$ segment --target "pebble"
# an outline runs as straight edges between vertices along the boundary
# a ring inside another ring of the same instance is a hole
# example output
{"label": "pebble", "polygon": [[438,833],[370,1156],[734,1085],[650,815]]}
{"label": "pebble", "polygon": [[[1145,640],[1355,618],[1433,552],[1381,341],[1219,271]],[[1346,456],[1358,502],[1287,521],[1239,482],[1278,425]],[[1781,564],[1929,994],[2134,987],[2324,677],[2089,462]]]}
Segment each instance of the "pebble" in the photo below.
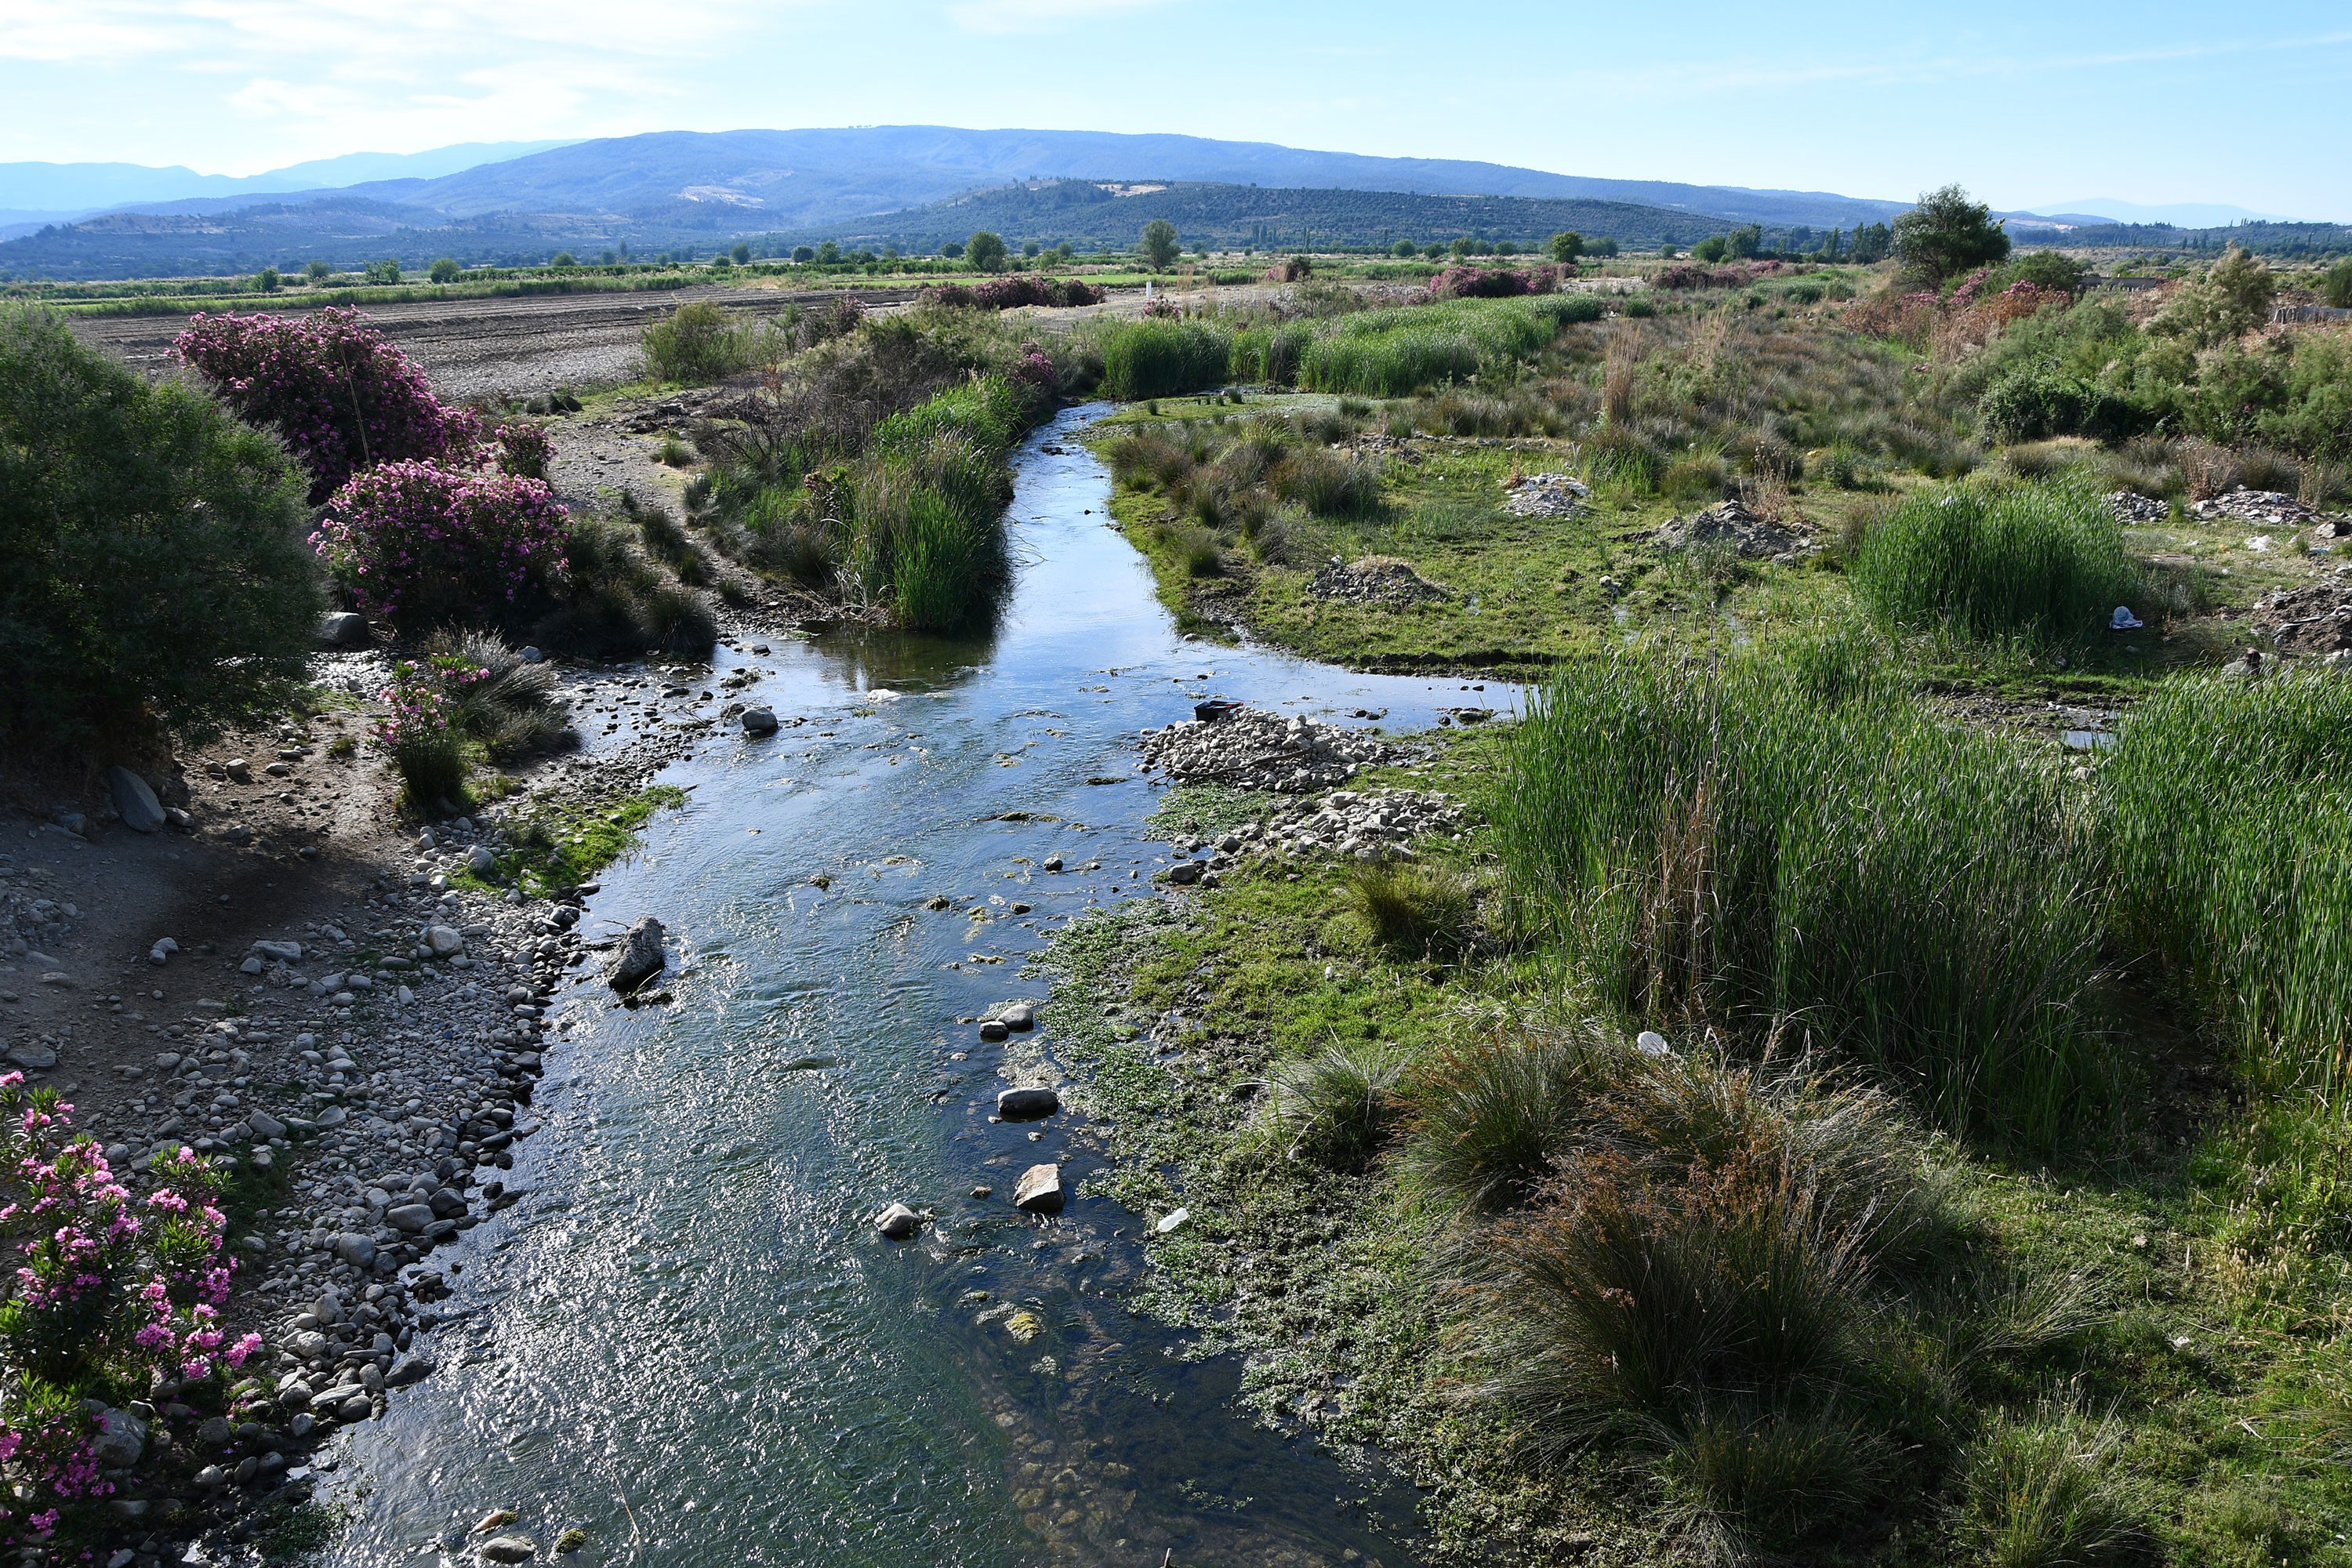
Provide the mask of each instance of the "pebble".
{"label": "pebble", "polygon": [[1210,782],[1295,795],[1342,784],[1361,766],[1391,758],[1397,749],[1377,738],[1305,717],[1244,707],[1215,721],[1182,721],[1143,733],[1139,742],[1146,764],[1184,782]]}
{"label": "pebble", "polygon": [[896,1241],[909,1239],[919,1232],[923,1223],[922,1215],[904,1204],[892,1204],[878,1215],[875,1223],[877,1231],[886,1238]]}

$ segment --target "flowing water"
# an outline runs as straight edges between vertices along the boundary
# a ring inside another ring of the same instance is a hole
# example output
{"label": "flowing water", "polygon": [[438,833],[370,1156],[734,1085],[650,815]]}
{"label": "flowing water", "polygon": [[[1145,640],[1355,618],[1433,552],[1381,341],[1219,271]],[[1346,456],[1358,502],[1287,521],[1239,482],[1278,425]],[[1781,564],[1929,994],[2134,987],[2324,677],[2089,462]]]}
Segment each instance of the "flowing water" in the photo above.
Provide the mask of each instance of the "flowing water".
{"label": "flowing water", "polygon": [[[693,792],[602,885],[587,924],[607,933],[650,911],[668,925],[687,966],[672,1005],[616,1009],[592,984],[567,994],[574,1027],[554,1038],[515,1178],[533,1194],[435,1258],[459,1266],[445,1326],[419,1341],[442,1369],[350,1438],[327,1493],[351,1511],[336,1564],[430,1563],[488,1510],[509,1507],[544,1551],[568,1525],[590,1532],[581,1563],[940,1565],[1408,1563],[1412,1492],[1382,1469],[1255,1424],[1236,1405],[1233,1358],[1186,1359],[1183,1338],[1121,1307],[1141,1268],[1140,1219],[1097,1197],[1041,1222],[1010,1207],[1013,1179],[1030,1163],[1061,1158],[1069,1188],[1103,1163],[1082,1119],[992,1124],[1001,1054],[956,1020],[1045,985],[1018,973],[1049,931],[1093,906],[1146,896],[1170,847],[1143,837],[1157,794],[1135,771],[1134,735],[1212,693],[1330,718],[1385,709],[1390,728],[1420,728],[1465,698],[1456,680],[1372,677],[1181,637],[1139,556],[1108,524],[1108,476],[1071,437],[1096,410],[1066,412],[1021,450],[1012,521],[1024,564],[995,631],[978,641],[847,633],[719,659],[767,672],[751,693],[788,721],[771,740],[727,734],[662,776]],[[881,1242],[871,1217],[891,1200],[935,1211],[917,1242]]]}

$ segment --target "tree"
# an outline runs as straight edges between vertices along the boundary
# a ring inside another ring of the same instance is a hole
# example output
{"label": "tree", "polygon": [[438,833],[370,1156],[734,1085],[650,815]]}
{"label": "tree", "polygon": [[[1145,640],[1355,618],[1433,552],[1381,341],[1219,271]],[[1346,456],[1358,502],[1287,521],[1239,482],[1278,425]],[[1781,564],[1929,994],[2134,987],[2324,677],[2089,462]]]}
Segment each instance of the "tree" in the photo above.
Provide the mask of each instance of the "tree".
{"label": "tree", "polygon": [[1006,262],[1007,249],[1004,240],[994,233],[983,230],[976,232],[966,241],[965,251],[967,262],[973,269],[991,272],[1001,269]]}
{"label": "tree", "polygon": [[836,242],[829,239],[818,245],[813,259],[819,265],[827,266],[838,265],[842,258],[842,254]]}
{"label": "tree", "polygon": [[1718,235],[1707,237],[1692,247],[1693,258],[1711,265],[1723,259],[1728,252],[1729,242],[1726,237]]}
{"label": "tree", "polygon": [[1392,253],[1398,259],[1408,259],[1415,258],[1419,253],[1419,247],[1409,239],[1400,239],[1395,244]]}
{"label": "tree", "polygon": [[1849,258],[1855,263],[1867,265],[1885,259],[1892,249],[1892,236],[1888,226],[1883,222],[1855,229]]}
{"label": "tree", "polygon": [[1976,267],[1997,262],[2008,257],[2012,243],[2001,225],[1991,217],[1988,205],[1970,201],[1962,186],[1952,184],[1921,195],[1917,205],[1895,218],[1892,230],[1892,247],[1906,270],[1937,283]]}
{"label": "tree", "polygon": [[730,255],[733,262],[738,265],[747,264],[751,258],[751,251],[748,244],[740,242],[730,249]]}
{"label": "tree", "polygon": [[443,257],[434,259],[428,270],[428,276],[431,281],[437,284],[445,284],[456,281],[463,271],[460,265],[454,258]]}
{"label": "tree", "polygon": [[303,672],[320,606],[316,567],[305,539],[304,481],[274,438],[238,423],[209,397],[179,384],[152,384],[76,341],[61,316],[27,307],[0,307],[0,737],[44,746],[134,731],[143,712],[175,729],[196,729],[269,712]]}
{"label": "tree", "polygon": [[1727,256],[1734,259],[1744,259],[1755,257],[1762,247],[1762,232],[1759,225],[1751,224],[1733,231],[1725,237]]}
{"label": "tree", "polygon": [[1576,265],[1584,253],[1586,243],[1581,234],[1576,231],[1562,231],[1552,236],[1548,246],[1549,253],[1553,260],[1564,266]]}
{"label": "tree", "polygon": [[1586,254],[1599,258],[1615,258],[1619,253],[1619,242],[1613,237],[1602,236],[1587,241]]}
{"label": "tree", "polygon": [[2195,347],[2210,347],[2231,342],[2266,322],[2278,281],[2266,264],[2233,242],[2209,270],[2184,289],[2147,326],[2152,334],[2183,338]]}
{"label": "tree", "polygon": [[373,285],[397,285],[402,279],[402,267],[396,259],[386,258],[366,264],[363,276],[366,283]]}
{"label": "tree", "polygon": [[817,253],[814,248],[805,245],[801,245],[794,247],[792,253],[792,259],[797,264],[805,264],[814,260]]}
{"label": "tree", "polygon": [[2338,309],[2352,308],[2352,256],[2336,262],[2326,270],[2321,279],[2321,290],[2328,306]]}
{"label": "tree", "polygon": [[1449,247],[1443,243],[1432,241],[1423,247],[1423,254],[1426,259],[1434,261],[1445,258],[1449,252]]}
{"label": "tree", "polygon": [[1147,261],[1153,271],[1165,271],[1173,265],[1179,255],[1179,236],[1175,226],[1166,218],[1154,218],[1145,225],[1141,232],[1140,247]]}
{"label": "tree", "polygon": [[275,293],[280,289],[282,279],[278,269],[274,267],[265,267],[255,276],[254,285],[257,291],[265,293]]}
{"label": "tree", "polygon": [[331,269],[328,263],[322,260],[313,259],[306,265],[306,274],[314,284],[322,281],[331,275]]}
{"label": "tree", "polygon": [[551,258],[550,267],[555,268],[570,268],[577,266],[576,258],[568,250],[560,250]]}
{"label": "tree", "polygon": [[1448,248],[1453,258],[1458,260],[1467,258],[1475,250],[1475,242],[1469,236],[1457,237]]}
{"label": "tree", "polygon": [[1670,240],[1661,243],[1658,254],[1662,259],[1673,260],[1678,257],[1679,251],[1675,243]]}

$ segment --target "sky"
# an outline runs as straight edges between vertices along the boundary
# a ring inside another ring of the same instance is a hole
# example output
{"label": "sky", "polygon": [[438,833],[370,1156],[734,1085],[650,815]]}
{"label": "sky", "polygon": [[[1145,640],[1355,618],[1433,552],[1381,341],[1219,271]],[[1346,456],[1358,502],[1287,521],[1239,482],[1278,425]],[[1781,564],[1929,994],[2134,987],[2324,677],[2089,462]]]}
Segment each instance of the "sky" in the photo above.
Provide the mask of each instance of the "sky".
{"label": "sky", "polygon": [[1266,0],[0,0],[0,161],[120,161],[239,175],[351,152],[415,152],[452,142],[620,135],[649,131],[906,123],[1185,133],[1372,154],[1476,159],[1578,174],[1828,191],[1898,199],[1956,180],[2000,209],[2045,207],[2073,198],[2218,202],[2301,217],[2352,222],[2352,10],[2337,0],[2241,5],[1977,0],[1970,4],[1614,4],[1358,0],[1343,5]]}

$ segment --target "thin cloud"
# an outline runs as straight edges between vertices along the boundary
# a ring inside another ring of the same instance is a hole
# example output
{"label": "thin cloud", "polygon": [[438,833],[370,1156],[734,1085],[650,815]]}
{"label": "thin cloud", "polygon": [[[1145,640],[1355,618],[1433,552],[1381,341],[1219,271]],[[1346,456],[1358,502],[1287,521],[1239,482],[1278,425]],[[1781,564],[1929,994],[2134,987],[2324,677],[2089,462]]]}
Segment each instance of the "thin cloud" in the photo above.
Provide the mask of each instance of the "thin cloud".
{"label": "thin cloud", "polygon": [[972,33],[1001,34],[1055,32],[1073,24],[1106,20],[1112,13],[1129,14],[1159,8],[1170,0],[958,0],[946,7],[946,15],[961,30]]}

